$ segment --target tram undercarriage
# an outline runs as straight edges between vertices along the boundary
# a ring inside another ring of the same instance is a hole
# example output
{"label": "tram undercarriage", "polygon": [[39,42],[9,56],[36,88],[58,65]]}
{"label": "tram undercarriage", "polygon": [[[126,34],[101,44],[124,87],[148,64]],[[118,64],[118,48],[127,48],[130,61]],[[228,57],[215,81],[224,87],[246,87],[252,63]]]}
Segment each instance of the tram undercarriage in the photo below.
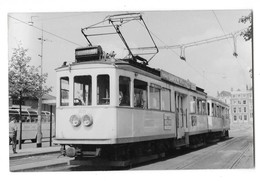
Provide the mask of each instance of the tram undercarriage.
{"label": "tram undercarriage", "polygon": [[172,154],[177,150],[184,148],[189,148],[194,149],[199,148],[215,141],[215,140],[226,139],[228,138],[228,132],[227,130],[223,132],[215,132],[196,135],[189,136],[189,144],[185,144],[185,138],[179,139],[175,139],[175,138],[156,140],[140,142],[122,144],[104,145],[62,145],[61,151],[64,156],[74,157],[75,159],[70,161],[70,165],[87,165],[91,166],[104,165],[110,166],[123,167],[135,164],[153,160],[164,157]]}

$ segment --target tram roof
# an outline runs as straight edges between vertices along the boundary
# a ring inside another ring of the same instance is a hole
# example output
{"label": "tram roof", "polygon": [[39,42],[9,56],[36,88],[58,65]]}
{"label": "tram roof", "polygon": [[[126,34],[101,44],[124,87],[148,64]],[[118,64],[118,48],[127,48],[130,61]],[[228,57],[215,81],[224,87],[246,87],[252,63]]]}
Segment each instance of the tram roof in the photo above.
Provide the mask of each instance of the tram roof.
{"label": "tram roof", "polygon": [[211,96],[207,96],[208,99],[211,100],[212,100],[218,103],[227,107],[229,107],[229,105],[220,100],[216,98]]}

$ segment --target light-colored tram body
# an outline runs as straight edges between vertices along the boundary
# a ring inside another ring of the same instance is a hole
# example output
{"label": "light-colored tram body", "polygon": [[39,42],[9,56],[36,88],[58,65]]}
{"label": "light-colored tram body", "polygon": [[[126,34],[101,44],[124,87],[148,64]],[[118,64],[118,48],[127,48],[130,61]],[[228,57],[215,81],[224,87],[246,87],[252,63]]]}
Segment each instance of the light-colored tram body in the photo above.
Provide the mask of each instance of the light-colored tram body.
{"label": "light-colored tram body", "polygon": [[[163,152],[179,147],[193,145],[205,142],[210,131],[214,131],[215,126],[219,120],[211,120],[213,124],[209,124],[207,112],[207,95],[204,90],[189,81],[183,79],[173,75],[165,71],[153,69],[131,60],[116,60],[110,57],[102,57],[96,60],[87,59],[85,62],[75,62],[71,64],[65,64],[57,69],[57,86],[60,89],[57,91],[56,130],[56,137],[55,142],[63,146],[62,152],[68,156],[77,158],[102,156],[114,159],[125,159],[131,157],[148,153]],[[225,129],[229,127],[229,122],[225,122]]]}
{"label": "light-colored tram body", "polygon": [[209,96],[208,97],[207,103],[208,111],[208,126],[209,132],[213,132],[217,133],[222,134],[225,136],[228,136],[228,130],[230,130],[230,124],[229,111],[229,107],[228,105],[213,97]]}

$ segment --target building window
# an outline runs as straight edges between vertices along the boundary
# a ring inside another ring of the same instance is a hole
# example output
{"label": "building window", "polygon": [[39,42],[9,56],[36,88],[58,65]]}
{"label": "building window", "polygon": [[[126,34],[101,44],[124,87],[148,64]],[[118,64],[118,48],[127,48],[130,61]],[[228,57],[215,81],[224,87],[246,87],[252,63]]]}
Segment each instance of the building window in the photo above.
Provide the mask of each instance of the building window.
{"label": "building window", "polygon": [[146,82],[139,80],[135,79],[134,82],[134,107],[143,108],[143,109],[147,109],[148,102],[147,95],[147,82]]}
{"label": "building window", "polygon": [[74,79],[74,106],[83,105],[91,105],[91,86],[92,88],[91,76],[75,76]]}
{"label": "building window", "polygon": [[119,79],[119,106],[130,106],[130,78],[128,77],[120,76]]}
{"label": "building window", "polygon": [[242,111],[240,106],[239,109],[239,113],[243,112]]}
{"label": "building window", "polygon": [[237,121],[237,117],[238,116],[234,115],[234,121]]}
{"label": "building window", "polygon": [[69,104],[69,78],[67,77],[62,77],[60,80],[60,106],[68,106]]}
{"label": "building window", "polygon": [[247,112],[246,107],[244,107],[244,112]]}
{"label": "building window", "polygon": [[236,100],[233,100],[233,104],[236,104]]}
{"label": "building window", "polygon": [[238,100],[238,104],[241,104],[241,102],[242,101]]}
{"label": "building window", "polygon": [[247,120],[247,115],[244,115],[244,120]]}
{"label": "building window", "polygon": [[110,86],[109,75],[98,75],[97,78],[97,104],[100,105],[106,105],[110,103],[110,88],[109,88]]}
{"label": "building window", "polygon": [[233,110],[234,113],[236,113],[236,107],[234,107]]}
{"label": "building window", "polygon": [[161,90],[162,98],[161,102],[162,110],[169,111],[170,111],[171,107],[170,89],[162,88]]}
{"label": "building window", "polygon": [[246,104],[246,100],[243,100],[243,104]]}

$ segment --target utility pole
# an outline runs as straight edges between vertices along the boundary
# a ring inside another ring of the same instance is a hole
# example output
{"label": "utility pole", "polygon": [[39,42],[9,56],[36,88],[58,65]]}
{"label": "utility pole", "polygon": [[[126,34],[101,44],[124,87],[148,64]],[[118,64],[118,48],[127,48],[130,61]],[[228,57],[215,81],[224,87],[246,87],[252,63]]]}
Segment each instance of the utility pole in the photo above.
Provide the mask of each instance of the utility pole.
{"label": "utility pole", "polygon": [[[42,110],[42,82],[40,82],[40,94],[38,98],[38,115],[37,132],[37,142],[36,147],[42,147],[42,118],[41,114]],[[42,78],[43,68],[43,42],[47,40],[43,39],[43,30],[42,28],[42,33],[41,38],[39,38],[37,39],[41,41],[41,55],[39,55],[41,58],[41,76]]]}

